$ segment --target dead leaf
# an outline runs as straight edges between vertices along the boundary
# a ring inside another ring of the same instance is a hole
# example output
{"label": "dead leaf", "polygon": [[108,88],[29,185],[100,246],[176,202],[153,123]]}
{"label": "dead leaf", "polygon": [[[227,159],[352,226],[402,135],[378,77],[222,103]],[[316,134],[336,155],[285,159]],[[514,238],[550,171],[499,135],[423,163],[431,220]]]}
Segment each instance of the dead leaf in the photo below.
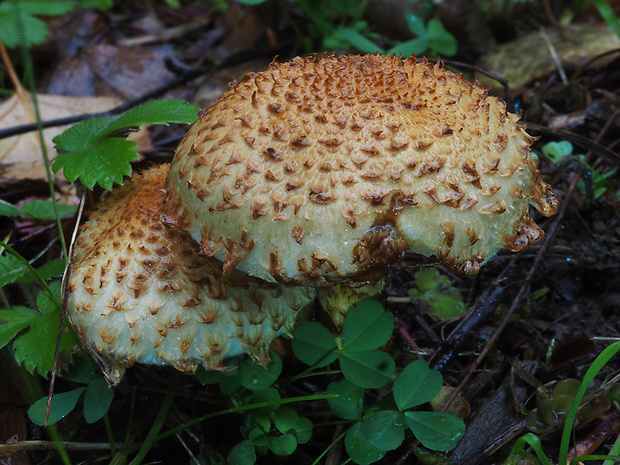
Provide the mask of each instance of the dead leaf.
{"label": "dead leaf", "polygon": [[[524,36],[505,44],[501,44],[480,60],[479,66],[507,79],[511,88],[518,90],[535,80],[548,76],[556,71],[556,66],[550,52],[543,39],[540,30]],[[618,48],[620,44],[618,37],[604,24],[572,24],[564,27],[564,31],[569,40],[563,41],[558,31],[552,28],[544,29],[558,56],[563,67],[569,70],[574,70],[586,63],[590,58],[605,52]],[[482,83],[488,86],[497,86],[497,82],[482,75],[478,77]],[[610,61],[601,60],[596,62],[595,67],[603,66]]]}
{"label": "dead leaf", "polygon": [[[47,179],[46,171],[43,160],[39,137],[37,132],[31,132],[0,140],[0,184],[12,184],[25,179],[36,180],[42,180]],[[73,97],[42,94],[37,96],[41,117],[43,121],[83,114],[102,112],[112,109],[122,103],[120,99],[112,97]],[[34,123],[30,110],[22,102],[18,96],[14,95],[0,105],[0,129],[4,129]],[[65,130],[67,126],[44,129],[43,133],[50,160],[56,155],[52,139]]]}

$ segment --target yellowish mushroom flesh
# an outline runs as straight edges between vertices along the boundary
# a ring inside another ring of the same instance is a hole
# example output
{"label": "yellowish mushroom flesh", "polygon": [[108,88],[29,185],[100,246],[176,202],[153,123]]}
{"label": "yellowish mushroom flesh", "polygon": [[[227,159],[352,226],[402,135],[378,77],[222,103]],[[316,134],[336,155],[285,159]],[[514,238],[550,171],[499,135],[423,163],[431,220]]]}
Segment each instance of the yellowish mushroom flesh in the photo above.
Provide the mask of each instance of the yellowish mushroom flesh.
{"label": "yellowish mushroom flesh", "polygon": [[198,246],[185,231],[167,229],[160,221],[165,193],[165,182],[168,166],[160,166],[133,176],[126,184],[113,190],[100,204],[80,230],[74,248],[67,287],[66,308],[73,324],[85,343],[104,364],[110,380],[117,383],[126,368],[134,363],[171,365],[181,371],[191,373],[200,365],[208,369],[221,369],[223,359],[246,352],[259,364],[269,363],[269,346],[278,333],[292,335],[297,324],[305,319],[315,300],[315,290],[304,287],[293,288],[252,278],[239,271],[224,276],[221,263],[213,258],[200,255]]}
{"label": "yellowish mushroom flesh", "polygon": [[553,215],[558,205],[548,185],[541,180],[529,148],[533,140],[517,122],[518,116],[507,112],[503,101],[488,95],[483,87],[437,65],[390,55],[297,58],[285,63],[273,63],[267,71],[249,74],[200,115],[177,150],[167,179],[166,223],[187,231],[200,244],[202,253],[222,260],[226,273],[238,269],[268,281],[325,286],[341,283],[361,284],[378,281],[405,250],[436,257],[455,272],[475,275],[480,266],[504,247],[516,252],[543,238],[543,232],[528,214],[530,204],[544,215]]}

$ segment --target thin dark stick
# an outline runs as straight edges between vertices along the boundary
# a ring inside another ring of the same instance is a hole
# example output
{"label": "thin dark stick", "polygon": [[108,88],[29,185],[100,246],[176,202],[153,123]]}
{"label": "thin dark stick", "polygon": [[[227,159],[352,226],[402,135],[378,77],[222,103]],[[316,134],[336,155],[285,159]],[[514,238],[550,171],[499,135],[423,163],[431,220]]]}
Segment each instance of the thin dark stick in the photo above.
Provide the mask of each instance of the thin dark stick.
{"label": "thin dark stick", "polygon": [[[151,99],[159,97],[169,91],[187,82],[208,74],[213,73],[221,69],[239,64],[257,56],[275,56],[286,46],[283,44],[262,51],[244,52],[233,55],[218,64],[209,64],[189,71],[170,82],[105,112],[93,113],[78,115],[40,122],[40,128],[47,128],[77,123],[89,118],[110,116],[124,112],[134,107]],[[36,123],[28,124],[0,130],[0,139],[6,138],[34,131],[38,129],[39,125]]]}

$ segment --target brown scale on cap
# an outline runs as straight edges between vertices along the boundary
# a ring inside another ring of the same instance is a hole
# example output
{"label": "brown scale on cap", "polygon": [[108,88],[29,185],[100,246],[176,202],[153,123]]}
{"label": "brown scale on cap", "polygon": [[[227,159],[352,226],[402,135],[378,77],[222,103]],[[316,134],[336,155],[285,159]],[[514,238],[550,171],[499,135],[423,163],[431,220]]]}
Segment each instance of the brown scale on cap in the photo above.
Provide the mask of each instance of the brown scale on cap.
{"label": "brown scale on cap", "polygon": [[557,201],[539,175],[529,149],[533,139],[517,123],[518,117],[507,112],[503,101],[488,95],[483,87],[436,65],[390,55],[297,58],[285,63],[273,63],[266,72],[249,74],[200,115],[177,150],[167,182],[166,223],[188,231],[201,245],[202,252],[222,260],[226,273],[238,268],[266,280],[327,286],[338,282],[363,283],[385,272],[406,248],[427,256],[435,255],[457,273],[472,274],[501,248],[521,250],[544,235],[528,214],[530,204],[546,216],[556,213]]}
{"label": "brown scale on cap", "polygon": [[106,366],[110,380],[117,382],[126,368],[134,363],[169,364],[182,371],[193,372],[199,364],[208,369],[221,369],[223,358],[245,352],[262,364],[269,362],[269,346],[277,333],[292,334],[297,324],[305,318],[314,301],[315,293],[312,288],[292,288],[250,277],[237,270],[225,276],[220,262],[213,258],[198,254],[200,248],[185,231],[170,229],[161,223],[167,166],[160,166],[137,175],[107,196],[80,229],[74,248],[66,291],[66,307],[72,322],[84,341]]}

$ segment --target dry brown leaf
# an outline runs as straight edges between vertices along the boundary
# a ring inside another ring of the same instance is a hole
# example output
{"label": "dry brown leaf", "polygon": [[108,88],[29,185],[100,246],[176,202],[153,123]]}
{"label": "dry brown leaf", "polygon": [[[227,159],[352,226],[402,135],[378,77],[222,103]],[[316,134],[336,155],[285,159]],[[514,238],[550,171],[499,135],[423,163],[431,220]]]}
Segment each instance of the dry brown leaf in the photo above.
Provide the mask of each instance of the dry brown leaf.
{"label": "dry brown leaf", "polygon": [[[480,60],[479,65],[483,68],[493,72],[507,79],[512,89],[520,89],[534,80],[543,78],[556,71],[556,65],[553,59],[549,48],[544,41],[540,31],[537,31],[505,44],[501,44]],[[565,27],[564,31],[569,40],[563,41],[558,31],[554,29],[545,29],[548,38],[558,56],[563,67],[569,70],[574,70],[583,65],[594,56],[620,47],[620,42],[618,38],[605,24],[574,24]],[[488,86],[497,86],[497,82],[492,81],[482,75],[478,77],[482,83]],[[599,67],[609,63],[604,60],[600,60],[594,65]]]}
{"label": "dry brown leaf", "polygon": [[[24,179],[35,180],[47,179],[38,132],[35,131],[4,139],[0,139],[0,184],[12,184]],[[37,95],[41,117],[43,121],[83,114],[102,112],[112,109],[122,103],[120,99],[113,97],[72,97],[41,94]],[[4,129],[27,124],[34,122],[31,111],[18,96],[14,95],[0,105],[0,129]],[[43,133],[50,160],[56,155],[52,139],[65,130],[67,126],[47,128]]]}

